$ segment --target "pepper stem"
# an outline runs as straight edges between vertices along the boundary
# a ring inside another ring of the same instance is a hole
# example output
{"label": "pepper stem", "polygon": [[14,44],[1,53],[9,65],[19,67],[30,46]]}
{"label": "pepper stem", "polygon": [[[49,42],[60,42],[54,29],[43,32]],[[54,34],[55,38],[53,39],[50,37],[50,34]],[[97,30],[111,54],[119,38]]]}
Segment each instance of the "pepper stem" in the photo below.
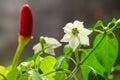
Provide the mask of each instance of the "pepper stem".
{"label": "pepper stem", "polygon": [[30,40],[30,38],[22,37],[24,36],[19,35],[18,40],[18,46],[13,59],[12,64],[12,69],[14,69],[17,65],[18,60],[23,50],[23,49]]}

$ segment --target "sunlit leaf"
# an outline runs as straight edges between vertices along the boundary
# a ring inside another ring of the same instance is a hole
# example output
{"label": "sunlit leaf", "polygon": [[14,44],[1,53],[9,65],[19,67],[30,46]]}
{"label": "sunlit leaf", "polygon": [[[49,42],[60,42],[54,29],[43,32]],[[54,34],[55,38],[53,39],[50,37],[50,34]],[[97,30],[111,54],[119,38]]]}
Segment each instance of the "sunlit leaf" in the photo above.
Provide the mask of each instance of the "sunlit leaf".
{"label": "sunlit leaf", "polygon": [[28,80],[29,76],[28,77],[28,72],[23,72],[18,76],[17,80]]}
{"label": "sunlit leaf", "polygon": [[18,76],[20,73],[17,68],[15,68],[11,70],[7,75],[7,80],[16,80]]}
{"label": "sunlit leaf", "polygon": [[4,66],[0,66],[0,80],[1,80],[6,76],[7,72],[6,68]]}
{"label": "sunlit leaf", "polygon": [[[46,57],[41,61],[40,68],[44,74],[48,73],[55,70],[54,67],[57,61],[55,57],[52,56],[48,56]],[[51,73],[51,74],[46,75],[49,80],[54,80],[54,78],[53,78],[55,75],[55,73]]]}

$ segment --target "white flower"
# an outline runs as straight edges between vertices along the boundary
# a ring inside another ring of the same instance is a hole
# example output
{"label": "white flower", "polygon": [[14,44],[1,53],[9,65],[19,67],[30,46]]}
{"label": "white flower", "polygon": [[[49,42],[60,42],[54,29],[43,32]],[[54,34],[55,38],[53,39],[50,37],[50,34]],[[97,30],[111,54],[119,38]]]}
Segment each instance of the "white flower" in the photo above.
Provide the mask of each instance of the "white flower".
{"label": "white flower", "polygon": [[[45,43],[43,43],[44,48],[46,48],[45,51],[45,53],[52,54],[50,55],[55,55],[54,49],[61,46],[61,45],[56,39],[52,38],[44,37]],[[33,49],[35,53],[39,51],[40,50],[42,50],[42,45],[43,44],[40,43],[36,44],[33,48]]]}
{"label": "white flower", "polygon": [[65,25],[67,26],[63,27],[65,34],[61,40],[61,42],[69,42],[70,47],[74,50],[73,51],[80,45],[78,44],[85,45],[89,46],[89,40],[88,36],[92,31],[85,28],[84,27],[83,22],[77,21],[77,20],[72,23],[69,23]]}
{"label": "white flower", "polygon": [[120,23],[120,19],[119,18],[116,22],[116,23]]}

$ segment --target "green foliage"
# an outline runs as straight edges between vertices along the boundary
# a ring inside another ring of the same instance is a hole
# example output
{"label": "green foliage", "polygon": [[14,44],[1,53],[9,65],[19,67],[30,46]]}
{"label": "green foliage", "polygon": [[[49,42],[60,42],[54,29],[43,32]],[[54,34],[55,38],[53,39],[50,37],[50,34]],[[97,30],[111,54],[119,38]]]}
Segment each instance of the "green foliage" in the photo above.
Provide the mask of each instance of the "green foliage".
{"label": "green foliage", "polygon": [[[47,48],[52,48],[53,52],[55,51],[53,49],[56,48],[57,42],[57,40],[55,44],[54,45],[54,41],[49,40],[53,43],[51,45],[49,42],[50,46],[48,47],[43,47],[47,44],[45,42],[43,36],[39,42],[44,43],[45,45],[42,45],[42,48],[35,53],[34,53],[32,57],[26,58],[22,60],[16,66],[17,62],[15,61],[14,67],[11,65],[7,68],[0,66],[0,80],[80,80],[120,80],[120,73],[118,74],[115,73],[119,71],[120,71],[120,65],[114,66],[117,58],[118,56],[118,48],[119,50],[118,40],[115,35],[114,32],[116,29],[120,28],[120,20],[117,20],[114,18],[105,26],[101,20],[97,21],[97,23],[90,29],[94,32],[98,32],[98,33],[93,41],[93,47],[89,48],[79,43],[77,46],[77,47],[73,44],[76,48],[73,52],[73,50],[70,46],[70,44],[65,45],[62,52],[64,53],[62,55],[58,55],[57,58],[53,56],[43,54],[45,53],[45,50],[49,49]],[[85,33],[87,35],[91,33],[89,33],[87,34],[87,29],[84,30],[82,36],[83,38]],[[72,38],[74,38],[77,36],[76,40],[79,39],[77,40],[81,39],[78,35],[74,35],[76,36]],[[83,39],[83,40],[89,39],[88,36],[84,38]],[[71,70],[71,63],[73,63],[74,64]],[[18,60],[18,58],[15,59]],[[82,42],[85,43],[84,41]],[[69,63],[70,61],[70,65]],[[82,78],[81,76],[82,74]]]}
{"label": "green foliage", "polygon": [[[105,69],[108,73],[110,73],[115,62],[118,55],[118,43],[117,39],[113,33],[109,33],[111,34],[107,34],[103,40],[100,44],[95,50],[94,53],[99,62]],[[100,40],[103,35],[104,34],[100,34],[96,36],[94,43],[95,46],[99,40]]]}
{"label": "green foliage", "polygon": [[96,72],[92,70],[89,72],[88,79],[89,80],[105,80],[102,76],[96,73]]}
{"label": "green foliage", "polygon": [[105,28],[104,27],[103,22],[100,20],[98,20],[93,28],[94,29],[98,28],[99,27]]}
{"label": "green foliage", "polygon": [[41,76],[40,77],[39,73],[36,72],[32,70],[28,72],[32,79],[33,80],[43,80]]}
{"label": "green foliage", "polygon": [[10,70],[8,74],[7,75],[7,80],[17,80],[17,76],[18,77],[20,73],[17,68],[13,68],[15,69]]}
{"label": "green foliage", "polygon": [[[46,57],[41,61],[40,68],[45,75],[47,73],[55,70],[54,67],[56,63],[57,60],[55,60],[57,59],[52,56],[48,56]],[[52,77],[54,77],[56,73],[50,73],[52,74],[48,74],[47,77],[49,80],[54,80],[54,78]]]}
{"label": "green foliage", "polygon": [[[84,65],[83,63],[81,67],[84,78],[84,80],[88,80],[88,75],[91,70],[91,67],[95,69],[95,70],[98,74],[103,75],[105,70],[99,62],[96,57],[95,54],[91,54],[88,59],[84,62]],[[82,55],[82,59],[84,59],[85,56],[89,54],[86,54],[92,49],[88,49],[88,50],[83,51]]]}
{"label": "green foliage", "polygon": [[[57,60],[59,62],[57,62],[55,67],[57,71],[58,70],[61,69],[61,70],[64,69],[62,70],[66,69],[67,70],[69,66],[68,63],[67,59],[65,59],[65,56],[59,56]],[[55,80],[64,80],[66,76],[66,72],[62,71],[58,71],[60,72],[57,72],[55,76]]]}
{"label": "green foliage", "polygon": [[4,79],[7,73],[7,72],[4,66],[0,66],[0,80]]}

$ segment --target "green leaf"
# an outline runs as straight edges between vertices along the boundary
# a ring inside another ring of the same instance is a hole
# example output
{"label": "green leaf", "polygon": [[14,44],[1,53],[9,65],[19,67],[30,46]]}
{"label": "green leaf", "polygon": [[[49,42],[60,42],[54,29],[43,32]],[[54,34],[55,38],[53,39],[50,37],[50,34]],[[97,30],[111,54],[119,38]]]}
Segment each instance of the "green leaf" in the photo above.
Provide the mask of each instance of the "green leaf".
{"label": "green leaf", "polygon": [[31,69],[28,73],[32,79],[33,80],[43,80],[39,73],[36,72],[32,70]]}
{"label": "green leaf", "polygon": [[[65,55],[63,56],[59,56],[57,60],[57,63],[56,62],[55,69],[59,69],[61,67],[61,64],[63,66],[62,63],[64,63],[64,66],[68,66],[67,59],[66,58],[71,56],[71,51],[73,50],[70,48],[69,45],[66,45],[64,46],[64,53]],[[63,62],[63,61],[65,61]],[[63,67],[62,68],[63,68]]]}
{"label": "green leaf", "polygon": [[64,72],[57,72],[55,76],[55,80],[64,80],[66,76],[66,73]]}
{"label": "green leaf", "polygon": [[[65,68],[66,70],[66,66],[68,69],[68,65],[66,61],[65,56],[62,56],[58,57],[58,59],[56,65],[55,64],[55,69],[62,69],[60,68],[64,69]],[[63,64],[64,64],[64,65],[63,66]]]}
{"label": "green leaf", "polygon": [[105,28],[104,27],[103,22],[100,20],[98,20],[93,28],[94,29],[98,28],[99,27]]}
{"label": "green leaf", "polygon": [[18,80],[28,80],[29,79],[28,72],[22,72],[17,79]]}
{"label": "green leaf", "polygon": [[64,46],[64,54],[68,55],[72,50],[68,44]]}
{"label": "green leaf", "polygon": [[[58,60],[55,67],[56,70],[61,69],[68,69],[69,65],[68,64],[67,58],[66,60],[64,56],[60,56],[57,58]],[[62,71],[63,72],[58,71],[60,72],[56,72],[55,79],[56,80],[64,80],[66,76],[66,73]]]}
{"label": "green leaf", "polygon": [[[108,27],[110,27],[112,25],[112,27],[115,25],[116,25],[116,19],[114,18],[113,17],[112,21],[109,22],[107,26]],[[113,25],[111,24],[115,24]]]}
{"label": "green leaf", "polygon": [[[51,56],[48,56],[46,57],[41,61],[40,68],[44,74],[46,74],[50,72],[55,70],[54,67],[57,61],[55,57]],[[48,74],[47,77],[49,80],[54,80],[53,76],[55,76],[55,71],[54,73]]]}
{"label": "green leaf", "polygon": [[119,70],[120,70],[120,65],[118,65],[114,67],[114,71]]}
{"label": "green leaf", "polygon": [[[83,74],[84,80],[87,80],[88,79],[88,75],[91,70],[90,66],[91,67],[94,68],[96,72],[100,74],[100,75],[104,75],[103,74],[105,70],[104,69],[97,59],[94,53],[92,53],[84,63],[83,65],[82,63],[81,69]],[[82,56],[81,58],[83,59],[89,54],[87,54],[90,50],[91,52],[91,49],[87,49],[83,51]]]}
{"label": "green leaf", "polygon": [[6,68],[4,66],[0,66],[0,80],[4,80],[2,79],[7,77],[5,77],[7,73],[7,72]]}
{"label": "green leaf", "polygon": [[30,57],[26,58],[25,58],[21,60],[19,64],[21,64],[23,62],[31,62],[33,59]]}
{"label": "green leaf", "polygon": [[96,73],[96,72],[92,70],[89,72],[88,79],[89,80],[105,80],[102,76]]}
{"label": "green leaf", "polygon": [[43,53],[45,49],[41,49],[43,50],[40,50],[33,55],[32,58],[35,62],[36,60],[36,58]]}
{"label": "green leaf", "polygon": [[[118,55],[118,41],[114,34],[113,33],[109,33],[111,34],[106,35],[102,42],[100,44],[95,50],[94,53],[100,63],[105,69],[108,73],[110,73],[113,66],[115,62]],[[100,34],[96,36],[94,43],[95,46],[99,40],[100,40],[103,35],[104,34]]]}
{"label": "green leaf", "polygon": [[11,70],[7,75],[7,80],[17,80],[17,76],[18,77],[20,73],[17,68],[15,68]]}

